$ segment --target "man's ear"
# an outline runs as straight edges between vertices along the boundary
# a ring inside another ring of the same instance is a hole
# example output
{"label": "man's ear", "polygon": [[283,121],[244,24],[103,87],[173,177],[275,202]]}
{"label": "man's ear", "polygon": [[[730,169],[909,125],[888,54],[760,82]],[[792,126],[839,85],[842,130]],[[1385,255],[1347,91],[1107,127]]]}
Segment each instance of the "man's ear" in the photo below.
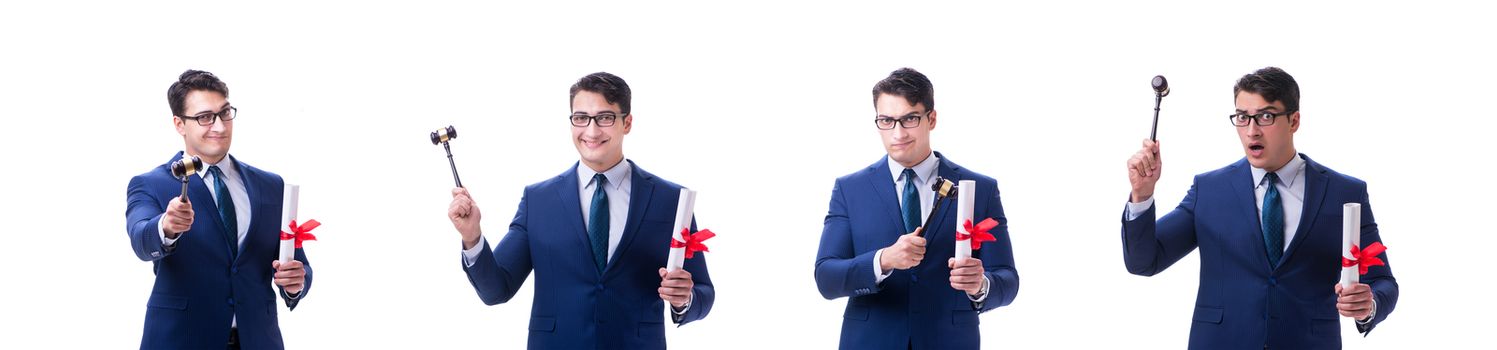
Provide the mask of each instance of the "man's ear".
{"label": "man's ear", "polygon": [[185,121],[181,118],[173,116],[172,118],[174,126],[179,135],[186,136],[186,128]]}
{"label": "man's ear", "polygon": [[630,114],[626,114],[623,119],[623,133],[626,135],[631,131],[632,127],[632,123],[633,119],[632,112]]}
{"label": "man's ear", "polygon": [[1291,130],[1291,132],[1297,132],[1297,130],[1300,126],[1300,112],[1296,111],[1290,115],[1289,119]]}
{"label": "man's ear", "polygon": [[932,130],[936,127],[937,119],[937,110],[931,110],[927,115],[926,120],[927,118],[928,130]]}

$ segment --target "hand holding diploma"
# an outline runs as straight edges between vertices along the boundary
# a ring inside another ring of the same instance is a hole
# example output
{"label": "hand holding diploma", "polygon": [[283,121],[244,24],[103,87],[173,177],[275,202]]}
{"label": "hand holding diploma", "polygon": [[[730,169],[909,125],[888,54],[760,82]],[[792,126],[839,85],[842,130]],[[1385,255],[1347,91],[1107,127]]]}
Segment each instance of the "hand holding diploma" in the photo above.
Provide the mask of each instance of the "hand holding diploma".
{"label": "hand holding diploma", "polygon": [[286,293],[293,295],[299,294],[302,290],[304,286],[305,271],[302,262],[297,260],[292,260],[286,263],[278,261],[272,261],[272,266],[275,270],[274,279],[274,283],[278,286],[282,287]]}
{"label": "hand holding diploma", "polygon": [[683,269],[678,269],[668,272],[666,268],[659,268],[659,274],[662,279],[658,292],[661,299],[671,304],[672,307],[678,309],[684,307],[690,300],[691,292],[694,286],[691,273]]}

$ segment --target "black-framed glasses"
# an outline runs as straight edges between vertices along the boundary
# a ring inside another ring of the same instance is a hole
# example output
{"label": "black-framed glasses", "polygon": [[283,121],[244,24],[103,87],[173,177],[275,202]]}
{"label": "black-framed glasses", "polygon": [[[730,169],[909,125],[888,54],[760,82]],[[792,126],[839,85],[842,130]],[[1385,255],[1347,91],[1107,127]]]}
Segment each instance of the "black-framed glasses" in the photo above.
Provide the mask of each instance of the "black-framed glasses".
{"label": "black-framed glasses", "polygon": [[903,128],[914,128],[919,126],[921,121],[930,112],[926,112],[925,115],[920,115],[912,114],[897,118],[884,116],[876,117],[874,121],[877,128],[881,130],[892,130],[896,124],[896,122]]}
{"label": "black-framed glasses", "polygon": [[1262,112],[1258,114],[1251,115],[1241,112],[1228,115],[1233,125],[1239,127],[1245,127],[1249,125],[1249,121],[1255,123],[1259,126],[1269,126],[1274,124],[1276,117],[1285,116],[1291,113],[1282,113]]}
{"label": "black-framed glasses", "polygon": [[586,127],[593,123],[600,127],[610,127],[614,125],[619,117],[616,113],[606,112],[595,116],[591,116],[583,114],[574,114],[569,116],[569,119],[572,125],[578,127]]}
{"label": "black-framed glasses", "polygon": [[235,119],[237,115],[237,107],[230,106],[218,112],[205,112],[192,116],[176,116],[183,119],[194,120],[201,126],[212,126],[217,120],[230,121]]}

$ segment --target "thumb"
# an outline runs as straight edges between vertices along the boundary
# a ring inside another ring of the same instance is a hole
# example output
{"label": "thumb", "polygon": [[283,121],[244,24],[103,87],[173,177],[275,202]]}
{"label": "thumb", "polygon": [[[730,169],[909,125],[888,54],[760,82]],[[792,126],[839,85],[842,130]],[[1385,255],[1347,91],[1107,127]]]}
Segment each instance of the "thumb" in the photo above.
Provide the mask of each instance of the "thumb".
{"label": "thumb", "polygon": [[667,272],[667,271],[664,267],[660,267],[662,268],[659,268],[658,273],[661,278],[663,278],[666,276]]}

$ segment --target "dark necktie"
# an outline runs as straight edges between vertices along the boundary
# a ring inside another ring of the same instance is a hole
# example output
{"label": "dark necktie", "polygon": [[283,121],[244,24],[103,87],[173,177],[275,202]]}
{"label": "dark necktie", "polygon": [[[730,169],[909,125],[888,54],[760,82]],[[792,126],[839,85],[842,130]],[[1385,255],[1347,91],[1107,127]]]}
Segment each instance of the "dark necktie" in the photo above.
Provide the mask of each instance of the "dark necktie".
{"label": "dark necktie", "polygon": [[216,198],[216,203],[221,220],[224,224],[223,232],[229,245],[231,259],[237,254],[238,240],[236,210],[226,183],[225,175],[218,166],[210,166],[209,172],[214,178],[214,186]]}
{"label": "dark necktie", "polygon": [[605,269],[608,257],[606,256],[607,252],[610,223],[610,213],[607,195],[604,189],[607,179],[602,173],[597,173],[593,179],[594,192],[592,197],[587,228],[591,242],[591,246],[596,265],[600,273]]}
{"label": "dark necktie", "polygon": [[915,182],[915,174],[912,169],[907,168],[901,173],[904,180],[902,207],[903,220],[905,227],[905,233],[912,232],[921,225],[920,220],[920,213],[921,209],[919,201],[919,196]]}
{"label": "dark necktie", "polygon": [[1275,173],[1269,172],[1266,176],[1268,186],[1263,199],[1262,216],[1262,227],[1268,258],[1272,266],[1277,266],[1283,256],[1284,231],[1284,214],[1280,196],[1276,184],[1279,179]]}

